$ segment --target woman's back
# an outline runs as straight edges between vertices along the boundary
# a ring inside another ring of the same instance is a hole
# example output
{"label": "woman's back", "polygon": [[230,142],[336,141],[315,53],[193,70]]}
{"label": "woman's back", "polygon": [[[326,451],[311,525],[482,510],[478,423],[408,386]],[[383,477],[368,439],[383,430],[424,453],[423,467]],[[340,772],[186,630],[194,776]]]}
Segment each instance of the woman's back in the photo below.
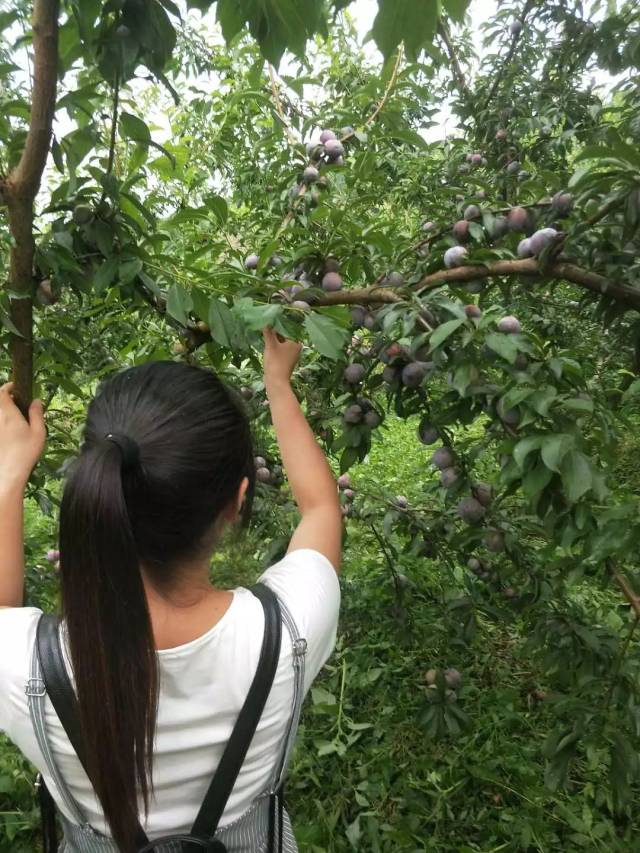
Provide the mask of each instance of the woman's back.
{"label": "woman's back", "polygon": [[[153,769],[155,796],[151,799],[148,820],[142,825],[150,839],[172,833],[189,832],[249,689],[258,662],[264,627],[264,616],[260,603],[247,589],[235,589],[230,607],[211,629],[193,641],[177,647],[158,651],[160,686]],[[307,640],[305,693],[334,646],[340,595],[336,573],[329,561],[316,551],[305,549],[291,552],[262,576],[292,614],[301,635]],[[294,684],[291,637],[284,631],[279,665],[266,707],[221,822],[222,827],[237,820],[265,789],[273,773],[291,715]],[[0,613],[0,645],[8,649],[10,636],[14,654],[0,657],[0,665],[11,670],[0,673],[0,682],[10,684],[10,700],[0,708],[0,726],[36,765],[42,766],[24,690],[40,611],[33,607]],[[109,834],[100,805],[51,704],[47,703],[47,728],[55,759],[71,792],[93,827],[101,833]],[[46,781],[64,816],[72,820],[51,779]],[[67,669],[72,672],[67,655]]]}

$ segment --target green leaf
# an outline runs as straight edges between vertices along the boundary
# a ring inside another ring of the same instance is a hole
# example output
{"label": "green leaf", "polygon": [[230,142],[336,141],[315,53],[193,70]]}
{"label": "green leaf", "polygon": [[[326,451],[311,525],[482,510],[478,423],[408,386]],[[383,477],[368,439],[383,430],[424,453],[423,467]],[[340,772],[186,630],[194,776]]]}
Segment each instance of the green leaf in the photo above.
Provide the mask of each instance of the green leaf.
{"label": "green leaf", "polygon": [[536,435],[538,436],[529,436],[520,440],[513,450],[513,457],[518,467],[522,469],[526,458],[533,450],[539,449],[542,445],[544,440],[544,436]]}
{"label": "green leaf", "polygon": [[424,44],[432,41],[438,21],[439,7],[437,0],[379,0],[377,13],[372,29],[372,35],[385,60],[403,40],[409,57],[415,59]]}
{"label": "green leaf", "polygon": [[579,413],[584,413],[591,414],[594,410],[593,400],[576,397],[563,400],[561,404],[563,409],[567,409]]}
{"label": "green leaf", "polygon": [[323,355],[333,360],[337,360],[340,356],[348,335],[347,331],[341,328],[330,318],[315,312],[307,315],[304,324],[312,344]]}
{"label": "green leaf", "polygon": [[243,27],[245,22],[245,16],[238,0],[218,0],[216,11],[216,20],[220,24],[223,36],[227,44],[238,34]]}
{"label": "green leaf", "polygon": [[434,349],[440,345],[462,325],[465,323],[465,319],[457,318],[446,322],[437,327],[431,334],[430,339],[430,345]]}
{"label": "green leaf", "polygon": [[514,363],[518,354],[518,348],[513,336],[509,335],[494,333],[490,333],[486,338],[485,342],[487,346],[507,361],[512,364]]}
{"label": "green leaf", "polygon": [[236,319],[227,305],[219,299],[212,297],[209,304],[208,321],[211,331],[212,338],[218,343],[225,348],[232,349],[236,338],[237,328],[237,323]]}
{"label": "green leaf", "polygon": [[234,307],[234,313],[239,314],[242,318],[248,328],[254,331],[259,331],[268,326],[273,326],[276,322],[283,312],[283,306],[276,304],[263,305],[249,304],[250,300],[241,299],[237,301]]}
{"label": "green leaf", "polygon": [[137,142],[149,142],[151,139],[151,133],[146,123],[136,116],[126,112],[121,112],[119,119],[119,131],[122,138],[133,140]]}
{"label": "green leaf", "polygon": [[564,456],[570,449],[573,443],[573,439],[569,436],[565,434],[554,434],[543,439],[541,455],[546,466],[556,473],[560,473],[560,464]]}
{"label": "green leaf", "polygon": [[121,283],[129,283],[139,274],[143,267],[142,259],[138,258],[130,258],[120,262],[118,269],[118,277]]}
{"label": "green leaf", "polygon": [[562,478],[568,499],[572,502],[578,501],[592,486],[592,471],[590,462],[584,454],[576,450],[572,450],[566,454],[562,462],[561,470]]}
{"label": "green leaf", "polygon": [[443,0],[443,6],[449,16],[458,23],[463,23],[468,4],[468,0]]}
{"label": "green leaf", "polygon": [[524,494],[530,499],[535,498],[549,483],[553,476],[553,472],[546,467],[540,460],[529,472],[524,476],[522,486]]}
{"label": "green leaf", "polygon": [[214,195],[208,197],[205,201],[205,206],[214,213],[215,216],[221,225],[225,224],[228,218],[228,206],[225,200],[220,196]]}
{"label": "green leaf", "polygon": [[182,286],[176,283],[169,288],[167,295],[167,304],[166,309],[168,314],[179,322],[184,326],[188,326],[188,313],[192,308],[192,302],[189,294]]}
{"label": "green leaf", "polygon": [[94,289],[99,296],[116,280],[120,262],[119,258],[115,257],[111,257],[106,259],[95,272],[92,279]]}

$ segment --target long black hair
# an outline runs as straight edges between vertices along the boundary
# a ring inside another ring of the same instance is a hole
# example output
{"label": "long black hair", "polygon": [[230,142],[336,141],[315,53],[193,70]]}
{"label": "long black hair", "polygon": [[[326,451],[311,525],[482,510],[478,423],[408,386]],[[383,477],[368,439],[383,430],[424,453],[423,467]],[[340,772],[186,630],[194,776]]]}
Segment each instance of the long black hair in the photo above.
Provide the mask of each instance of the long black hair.
{"label": "long black hair", "polygon": [[137,822],[137,791],[141,792],[146,813],[152,788],[152,760],[158,697],[157,656],[141,571],[161,589],[170,590],[181,564],[208,555],[214,546],[220,515],[233,504],[244,476],[250,479],[241,517],[246,525],[250,516],[255,479],[250,428],[240,397],[209,370],[172,362],[153,362],[122,371],[106,381],[89,407],[81,453],[71,467],[61,504],[60,531],[62,603],[78,697],[90,777],[115,843],[126,853],[135,849],[134,839]]}

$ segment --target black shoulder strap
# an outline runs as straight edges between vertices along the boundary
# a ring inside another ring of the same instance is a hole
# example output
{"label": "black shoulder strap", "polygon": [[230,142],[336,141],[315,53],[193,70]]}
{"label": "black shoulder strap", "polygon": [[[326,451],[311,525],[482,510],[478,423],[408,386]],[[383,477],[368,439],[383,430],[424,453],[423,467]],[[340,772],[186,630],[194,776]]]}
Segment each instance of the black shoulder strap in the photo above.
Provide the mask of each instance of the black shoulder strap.
{"label": "black shoulder strap", "polygon": [[[250,590],[261,602],[265,616],[265,629],[258,667],[243,707],[192,829],[192,836],[209,840],[214,835],[236,781],[266,704],[279,662],[282,632],[281,612],[277,597],[269,587],[258,583]],[[56,616],[44,615],[39,622],[37,632],[38,653],[43,676],[48,694],[63,727],[86,773],[85,753],[80,729],[78,703],[64,664],[58,629],[59,621]],[[150,843],[140,825],[136,844],[139,849]]]}
{"label": "black shoulder strap", "polygon": [[255,676],[231,736],[192,829],[192,835],[202,838],[210,838],[214,835],[246,756],[269,696],[279,661],[282,635],[282,619],[278,598],[270,588],[262,584],[257,584],[250,590],[262,602],[265,618],[265,629],[262,647]]}

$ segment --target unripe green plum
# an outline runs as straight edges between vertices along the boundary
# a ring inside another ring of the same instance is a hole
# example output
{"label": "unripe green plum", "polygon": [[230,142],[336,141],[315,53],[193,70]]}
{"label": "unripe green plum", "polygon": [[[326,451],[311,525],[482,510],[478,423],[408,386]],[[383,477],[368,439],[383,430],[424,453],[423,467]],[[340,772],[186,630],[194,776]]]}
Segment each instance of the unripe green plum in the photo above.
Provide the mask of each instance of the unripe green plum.
{"label": "unripe green plum", "polygon": [[42,306],[50,306],[54,304],[58,301],[57,297],[54,292],[51,280],[47,278],[40,281],[36,289],[35,295],[35,299],[38,304]]}
{"label": "unripe green plum", "polygon": [[483,536],[483,544],[488,550],[494,553],[502,553],[505,549],[505,539],[502,531],[496,530],[490,530]]}
{"label": "unripe green plum", "polygon": [[453,268],[459,266],[461,266],[464,260],[467,256],[467,250],[462,246],[453,246],[445,251],[444,256],[444,263],[447,268]]}
{"label": "unripe green plum", "polygon": [[471,497],[464,497],[459,503],[456,509],[459,516],[466,524],[476,524],[482,520],[486,512],[486,508],[475,498]]}
{"label": "unripe green plum", "polygon": [[89,223],[93,217],[93,210],[88,204],[77,204],[73,210],[72,217],[74,222],[78,225],[84,225]]}
{"label": "unripe green plum", "polygon": [[426,682],[429,686],[435,686],[437,681],[438,673],[438,669],[429,669],[425,674],[424,678]]}
{"label": "unripe green plum", "polygon": [[450,449],[446,447],[439,448],[432,454],[431,461],[433,465],[441,470],[446,468],[453,467],[455,463],[455,459],[454,455]]}
{"label": "unripe green plum", "polygon": [[362,422],[363,416],[363,412],[361,407],[357,404],[353,404],[346,409],[343,416],[344,422],[348,424],[357,424]]}
{"label": "unripe green plum", "polygon": [[511,334],[520,333],[521,327],[519,320],[514,315],[508,315],[500,319],[497,326],[498,330],[504,333]]}
{"label": "unripe green plum", "polygon": [[470,557],[467,562],[467,568],[475,574],[477,574],[483,570],[481,561],[475,557]]}
{"label": "unripe green plum", "polygon": [[328,292],[333,292],[341,290],[343,285],[343,280],[339,273],[333,272],[327,272],[322,279],[322,289]]}
{"label": "unripe green plum", "polygon": [[366,374],[366,370],[364,366],[358,363],[354,363],[347,366],[344,372],[343,377],[346,382],[350,384],[359,384],[364,378]]}

